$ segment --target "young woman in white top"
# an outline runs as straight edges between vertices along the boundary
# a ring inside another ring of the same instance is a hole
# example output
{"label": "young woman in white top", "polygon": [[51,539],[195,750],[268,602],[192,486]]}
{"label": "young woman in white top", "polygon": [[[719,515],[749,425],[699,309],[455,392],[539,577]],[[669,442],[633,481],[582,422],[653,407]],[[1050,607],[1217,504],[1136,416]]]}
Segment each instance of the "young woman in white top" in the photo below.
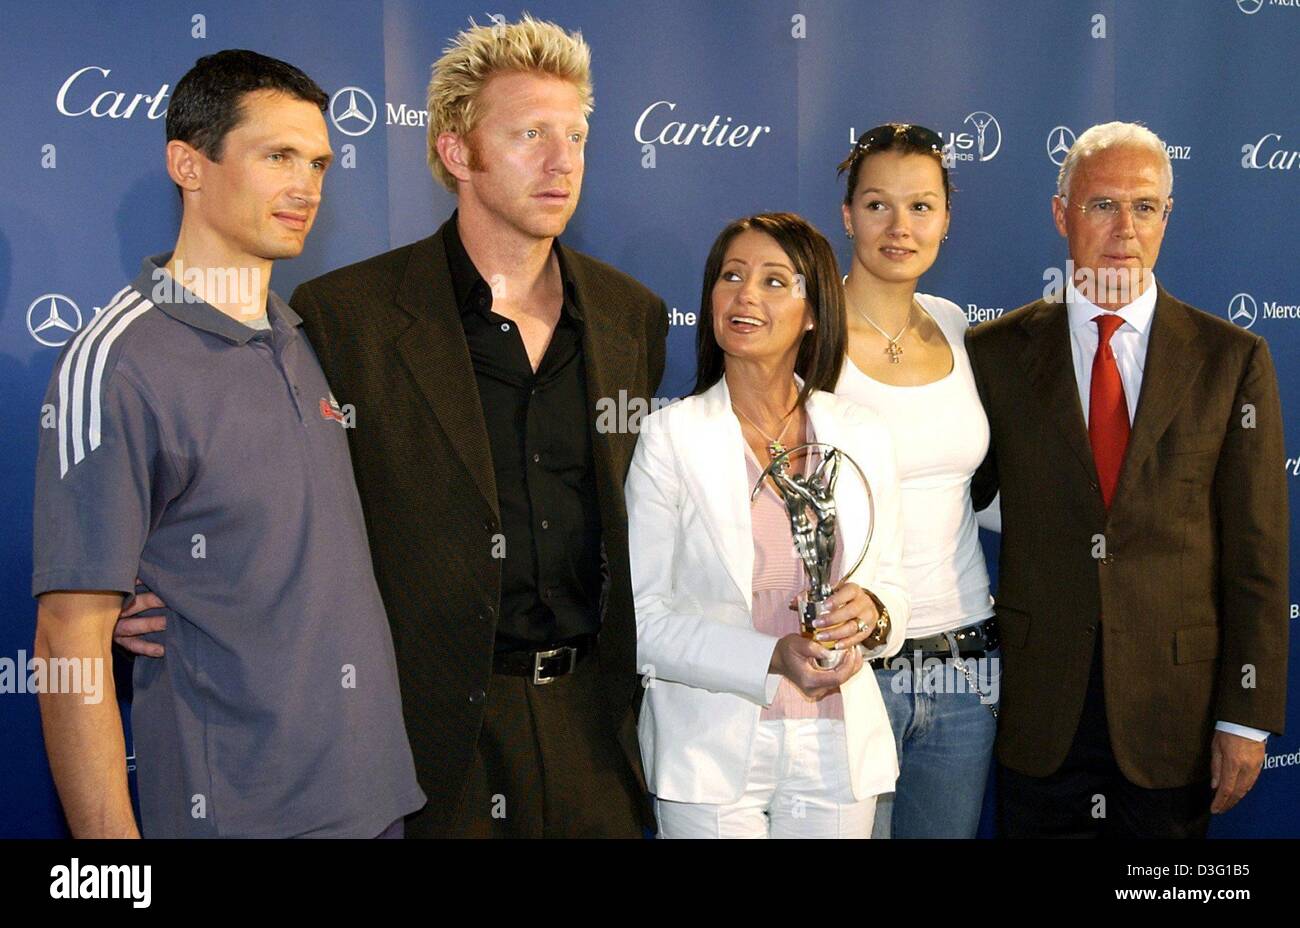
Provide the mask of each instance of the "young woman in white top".
{"label": "young woman in white top", "polygon": [[874,662],[899,751],[900,773],[892,803],[883,796],[877,806],[876,837],[973,837],[978,826],[996,726],[998,653],[987,571],[970,496],[970,479],[988,450],[989,430],[964,348],[966,317],[958,306],[943,298],[916,292],[919,279],[933,264],[949,227],[950,181],[940,136],[920,126],[887,123],[862,135],[839,170],[848,177],[842,215],[846,235],[853,241],[853,258],[845,283],[849,335],[847,356],[835,392],[879,413],[893,433],[902,490],[903,563],[912,609],[907,641],[896,658]]}

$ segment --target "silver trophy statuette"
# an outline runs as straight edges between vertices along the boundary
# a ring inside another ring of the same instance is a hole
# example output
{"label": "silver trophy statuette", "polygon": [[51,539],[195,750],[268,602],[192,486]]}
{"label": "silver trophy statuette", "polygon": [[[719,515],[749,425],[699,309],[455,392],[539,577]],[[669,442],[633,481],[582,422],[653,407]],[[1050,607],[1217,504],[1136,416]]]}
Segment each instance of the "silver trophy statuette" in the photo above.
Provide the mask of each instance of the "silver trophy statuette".
{"label": "silver trophy statuette", "polygon": [[[839,477],[841,461],[847,461],[865,486],[869,513],[868,529],[862,549],[843,576],[851,576],[864,559],[874,531],[875,507],[870,485],[858,464],[843,451],[829,444],[812,442],[776,453],[761,475],[751,494],[751,503],[762,490],[764,480],[771,477],[785,504],[791,527],[795,550],[803,563],[810,582],[809,588],[797,597],[801,634],[810,639],[815,636],[814,620],[829,611],[826,601],[842,580],[830,577],[837,545],[835,488]],[[844,653],[827,644],[827,656],[818,660],[819,666],[828,669],[837,665]],[[793,473],[791,460],[801,460],[814,455],[817,462],[808,473]]]}

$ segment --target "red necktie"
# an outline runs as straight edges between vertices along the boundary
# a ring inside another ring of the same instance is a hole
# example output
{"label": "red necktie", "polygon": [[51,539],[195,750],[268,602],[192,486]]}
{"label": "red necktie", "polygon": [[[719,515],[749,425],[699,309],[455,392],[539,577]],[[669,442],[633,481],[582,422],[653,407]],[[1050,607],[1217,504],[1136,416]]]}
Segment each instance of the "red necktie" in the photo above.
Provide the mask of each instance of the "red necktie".
{"label": "red necktie", "polygon": [[1111,338],[1124,320],[1116,314],[1106,314],[1093,317],[1098,327],[1099,341],[1092,367],[1088,429],[1104,503],[1108,510],[1114,495],[1130,432],[1130,424],[1126,399],[1114,352],[1110,344]]}

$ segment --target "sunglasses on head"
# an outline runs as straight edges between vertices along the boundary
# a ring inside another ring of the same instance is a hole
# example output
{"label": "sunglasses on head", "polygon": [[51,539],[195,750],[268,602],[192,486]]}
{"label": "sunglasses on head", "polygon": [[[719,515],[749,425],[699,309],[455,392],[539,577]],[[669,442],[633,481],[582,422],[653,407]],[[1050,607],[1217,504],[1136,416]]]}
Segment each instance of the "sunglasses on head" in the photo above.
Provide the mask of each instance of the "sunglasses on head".
{"label": "sunglasses on head", "polygon": [[938,133],[922,126],[910,124],[887,123],[868,130],[859,137],[855,146],[857,151],[864,152],[874,147],[887,146],[900,137],[913,145],[930,149],[937,153],[943,154],[944,144]]}

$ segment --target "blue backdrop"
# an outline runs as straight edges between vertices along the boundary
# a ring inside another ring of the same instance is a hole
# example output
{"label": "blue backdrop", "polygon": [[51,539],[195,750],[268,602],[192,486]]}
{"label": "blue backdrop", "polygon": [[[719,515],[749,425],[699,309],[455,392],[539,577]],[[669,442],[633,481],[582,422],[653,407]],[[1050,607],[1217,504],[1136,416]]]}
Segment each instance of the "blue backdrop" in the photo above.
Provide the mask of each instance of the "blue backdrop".
{"label": "blue backdrop", "polygon": [[[583,32],[592,47],[596,97],[582,202],[565,240],[635,275],[666,298],[674,316],[663,396],[685,393],[692,379],[694,322],[706,249],[725,222],[744,213],[779,209],[800,211],[825,231],[847,261],[838,213],[842,190],[834,172],[857,132],[889,119],[916,122],[941,130],[958,152],[950,239],[922,289],[954,299],[975,320],[994,317],[1042,294],[1045,273],[1066,260],[1048,210],[1058,164],[1075,132],[1110,119],[1143,120],[1173,148],[1176,204],[1157,271],[1164,286],[1183,299],[1268,338],[1280,372],[1288,445],[1288,480],[1300,479],[1300,408],[1292,401],[1300,376],[1300,285],[1296,278],[1295,195],[1300,176],[1300,108],[1289,88],[1300,27],[1295,0],[835,0],[609,3],[599,0],[537,1],[527,10]],[[278,263],[273,285],[283,296],[308,277],[430,234],[454,206],[426,169],[423,100],[431,62],[470,17],[517,19],[523,6],[484,8],[456,2],[312,0],[186,4],[158,2],[5,3],[0,13],[0,308],[0,509],[8,525],[0,544],[0,659],[31,651],[35,608],[29,596],[32,481],[41,397],[60,344],[136,273],[141,256],[171,248],[179,220],[178,200],[162,166],[167,93],[198,56],[227,47],[248,47],[298,64],[332,94],[331,137],[337,156],[317,224],[300,259]],[[26,693],[0,693],[0,836],[64,834],[42,746],[36,699]],[[1254,792],[1211,830],[1221,836],[1299,836],[1300,736],[1270,738],[1268,763]],[[716,116],[719,126],[745,127],[740,147],[679,141],[671,122],[708,123]],[[1297,719],[1300,663],[1293,660],[1290,715]]]}

